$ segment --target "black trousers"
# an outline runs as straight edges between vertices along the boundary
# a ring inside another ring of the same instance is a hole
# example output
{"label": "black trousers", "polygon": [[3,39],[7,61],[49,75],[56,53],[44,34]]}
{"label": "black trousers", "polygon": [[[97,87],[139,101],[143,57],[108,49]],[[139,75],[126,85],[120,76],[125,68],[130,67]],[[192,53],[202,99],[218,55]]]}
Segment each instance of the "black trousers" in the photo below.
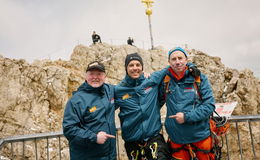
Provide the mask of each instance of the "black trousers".
{"label": "black trousers", "polygon": [[164,139],[164,137],[160,134],[156,136],[151,138],[147,141],[139,141],[129,142],[125,142],[125,147],[129,160],[167,160],[171,159],[168,146]]}

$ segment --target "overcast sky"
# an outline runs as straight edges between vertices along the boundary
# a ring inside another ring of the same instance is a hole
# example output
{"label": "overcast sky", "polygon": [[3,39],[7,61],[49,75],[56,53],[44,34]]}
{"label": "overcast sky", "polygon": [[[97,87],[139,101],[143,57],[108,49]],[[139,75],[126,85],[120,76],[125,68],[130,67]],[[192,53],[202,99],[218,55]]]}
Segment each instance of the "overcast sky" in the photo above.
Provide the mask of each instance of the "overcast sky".
{"label": "overcast sky", "polygon": [[[5,57],[18,59],[22,58],[30,62],[36,59],[43,59],[48,58],[55,59],[59,58],[67,60],[70,56],[74,47],[78,44],[91,45],[91,35],[94,30],[99,34],[104,42],[115,44],[125,44],[128,36],[133,37],[137,46],[141,48],[150,48],[150,37],[148,23],[148,19],[145,13],[145,8],[140,0],[31,0],[0,0],[0,54]],[[212,56],[216,56],[221,57],[223,63],[228,67],[235,68],[240,70],[246,68],[252,70],[257,77],[260,77],[260,7],[260,0],[154,0],[153,11],[151,18],[154,42],[154,46],[162,45],[167,49],[188,43],[188,47],[203,51]]]}

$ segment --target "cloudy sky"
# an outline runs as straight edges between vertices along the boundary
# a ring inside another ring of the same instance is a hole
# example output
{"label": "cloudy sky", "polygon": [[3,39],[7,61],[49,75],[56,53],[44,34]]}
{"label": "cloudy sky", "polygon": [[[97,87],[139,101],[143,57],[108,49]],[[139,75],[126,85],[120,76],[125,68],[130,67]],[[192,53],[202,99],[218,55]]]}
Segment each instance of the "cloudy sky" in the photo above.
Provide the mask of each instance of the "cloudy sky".
{"label": "cloudy sky", "polygon": [[[23,58],[30,62],[36,59],[44,59],[46,58],[55,59],[59,58],[67,60],[70,56],[74,47],[78,44],[91,45],[91,35],[94,30],[99,34],[104,42],[115,44],[125,44],[128,36],[133,37],[137,46],[141,48],[150,48],[150,37],[148,23],[148,19],[145,13],[145,8],[140,0],[35,0],[0,0],[0,54],[5,57],[18,59]],[[163,46],[167,49],[177,46],[188,44],[188,47],[203,51],[212,56],[216,56],[221,57],[223,63],[228,67],[239,69],[239,70],[247,68],[253,71],[256,76],[260,78],[260,15],[260,0],[154,0],[153,8],[153,13],[151,18],[154,43],[155,46]]]}

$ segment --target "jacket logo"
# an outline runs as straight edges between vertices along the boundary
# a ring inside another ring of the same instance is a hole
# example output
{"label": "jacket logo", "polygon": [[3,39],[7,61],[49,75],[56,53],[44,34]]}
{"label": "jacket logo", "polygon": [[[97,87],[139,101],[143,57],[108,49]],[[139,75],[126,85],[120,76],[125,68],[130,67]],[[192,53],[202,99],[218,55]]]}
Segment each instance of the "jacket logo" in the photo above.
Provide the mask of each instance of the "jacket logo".
{"label": "jacket logo", "polygon": [[96,111],[97,107],[95,106],[94,106],[88,110],[90,111],[88,112],[92,112],[91,113],[95,111]]}
{"label": "jacket logo", "polygon": [[186,88],[185,87],[184,92],[194,92],[194,89],[192,88]]}
{"label": "jacket logo", "polygon": [[110,101],[112,105],[113,103],[114,105],[114,99],[115,101],[114,96],[113,99],[112,97]]}
{"label": "jacket logo", "polygon": [[152,87],[148,87],[144,89],[144,92],[147,93],[151,91]]}
{"label": "jacket logo", "polygon": [[124,100],[132,97],[127,93],[127,95],[126,93],[123,97],[122,95],[122,100]]}

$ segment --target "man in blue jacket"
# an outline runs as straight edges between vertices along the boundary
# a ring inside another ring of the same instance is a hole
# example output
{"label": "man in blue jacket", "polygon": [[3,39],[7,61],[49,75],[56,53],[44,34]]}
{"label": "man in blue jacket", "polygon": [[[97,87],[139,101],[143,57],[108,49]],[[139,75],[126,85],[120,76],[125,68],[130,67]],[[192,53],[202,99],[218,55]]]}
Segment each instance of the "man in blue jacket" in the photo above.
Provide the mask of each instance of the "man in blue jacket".
{"label": "man in blue jacket", "polygon": [[161,81],[166,73],[167,69],[157,72],[153,73],[150,78],[145,78],[143,74],[143,62],[141,57],[136,53],[126,55],[125,63],[126,75],[124,79],[115,87],[115,91],[116,105],[120,107],[120,111],[119,116],[121,125],[122,133],[122,137],[125,142],[125,147],[127,155],[130,160],[139,160],[143,159],[154,160],[168,160],[169,154],[168,147],[163,137],[160,133],[162,126],[161,124],[160,109],[161,108],[158,96],[159,86]]}
{"label": "man in blue jacket", "polygon": [[78,89],[73,95],[71,99],[67,103],[64,114],[63,125],[63,132],[65,136],[69,141],[70,153],[70,160],[116,160],[116,146],[115,137],[116,131],[114,117],[115,108],[114,101],[114,86],[104,83],[106,75],[104,65],[96,61],[94,61],[88,65],[86,72],[86,80]]}
{"label": "man in blue jacket", "polygon": [[168,70],[167,75],[169,78],[169,82],[163,83],[164,87],[164,97],[166,98],[167,114],[165,125],[169,138],[169,143],[171,147],[171,152],[172,158],[180,160],[188,160],[192,159],[207,160],[214,160],[214,154],[210,151],[212,151],[212,139],[210,131],[209,118],[215,109],[215,103],[213,94],[211,86],[209,81],[207,77],[203,74],[198,77],[194,77],[189,74],[186,66],[187,62],[187,55],[184,49],[178,47],[169,51],[168,55],[169,57],[168,61],[171,67]]}

